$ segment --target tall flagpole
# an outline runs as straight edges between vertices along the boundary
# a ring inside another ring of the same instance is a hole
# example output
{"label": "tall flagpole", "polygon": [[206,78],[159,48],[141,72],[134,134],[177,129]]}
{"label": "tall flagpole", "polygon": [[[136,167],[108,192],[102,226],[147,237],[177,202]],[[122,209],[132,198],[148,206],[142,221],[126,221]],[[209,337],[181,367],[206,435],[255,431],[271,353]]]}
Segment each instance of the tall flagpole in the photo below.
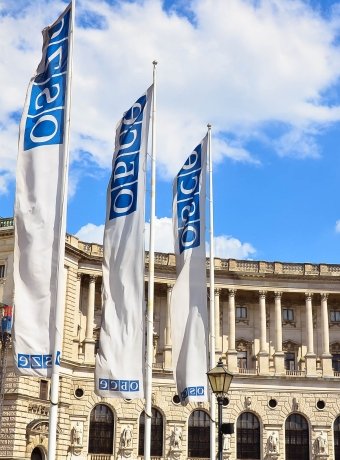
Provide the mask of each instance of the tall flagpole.
{"label": "tall flagpole", "polygon": [[151,428],[152,406],[152,372],[153,350],[153,326],[154,304],[154,232],[155,210],[156,167],[156,79],[156,69],[157,61],[153,61],[153,89],[152,112],[152,134],[151,157],[151,192],[150,215],[150,229],[149,252],[149,269],[148,292],[147,315],[147,336],[146,359],[145,412],[144,456],[144,460],[150,460],[151,444]]}
{"label": "tall flagpole", "polygon": [[[211,125],[207,124],[208,132],[208,159],[209,181],[209,229],[210,251],[210,280],[209,297],[210,315],[209,319],[210,327],[210,369],[214,368],[216,364],[215,353],[216,344],[215,333],[215,297],[214,293],[215,289],[214,268],[214,225],[213,202],[212,162],[211,135]],[[210,424],[210,459],[215,460],[216,454],[216,420],[215,422],[216,413],[215,398],[212,392],[210,390],[210,415],[211,419]]]}
{"label": "tall flagpole", "polygon": [[54,345],[51,380],[50,397],[49,423],[48,446],[48,460],[56,460],[56,455],[57,425],[58,419],[59,387],[60,362],[57,364],[56,359],[57,353],[62,342],[63,333],[65,294],[64,266],[65,250],[66,219],[67,201],[67,183],[69,159],[69,143],[71,94],[72,71],[73,61],[73,45],[75,17],[75,0],[72,0],[71,13],[71,27],[69,39],[68,69],[67,70],[68,79],[67,83],[65,107],[66,118],[64,136],[64,149],[65,149],[62,181],[61,218],[59,230],[59,253],[57,282],[56,315],[55,321],[56,323]]}

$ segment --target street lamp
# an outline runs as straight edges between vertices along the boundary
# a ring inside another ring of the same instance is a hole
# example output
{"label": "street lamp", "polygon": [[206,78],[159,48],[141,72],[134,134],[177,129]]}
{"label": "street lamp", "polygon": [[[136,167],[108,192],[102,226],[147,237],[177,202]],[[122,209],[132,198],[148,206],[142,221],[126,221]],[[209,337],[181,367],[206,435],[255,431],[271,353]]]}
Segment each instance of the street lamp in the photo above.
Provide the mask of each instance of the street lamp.
{"label": "street lamp", "polygon": [[217,366],[207,372],[208,379],[213,393],[214,393],[217,399],[218,405],[218,460],[223,460],[222,437],[222,412],[223,400],[229,389],[233,376],[224,365],[221,356],[217,365]]}

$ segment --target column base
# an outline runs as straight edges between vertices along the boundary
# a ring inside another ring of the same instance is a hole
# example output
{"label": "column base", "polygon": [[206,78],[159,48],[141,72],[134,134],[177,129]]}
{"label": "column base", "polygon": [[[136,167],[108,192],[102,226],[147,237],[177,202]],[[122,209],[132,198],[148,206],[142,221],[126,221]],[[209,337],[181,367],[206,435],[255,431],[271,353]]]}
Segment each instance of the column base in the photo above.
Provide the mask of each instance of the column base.
{"label": "column base", "polygon": [[95,359],[95,340],[93,339],[85,339],[84,342],[84,352],[85,362],[94,364]]}
{"label": "column base", "polygon": [[269,373],[269,353],[265,351],[260,351],[257,356],[258,356],[258,361],[259,375],[268,375]]}
{"label": "column base", "polygon": [[164,365],[165,369],[171,369],[172,367],[172,346],[170,345],[165,345],[164,348],[163,358],[164,360]]}
{"label": "column base", "polygon": [[237,351],[235,350],[228,350],[226,354],[227,360],[227,366],[229,371],[233,373],[237,372],[238,371],[237,362]]}
{"label": "column base", "polygon": [[323,377],[332,377],[334,376],[334,372],[332,366],[332,355],[328,353],[324,353],[321,357],[322,365],[322,373]]}
{"label": "column base", "polygon": [[306,376],[309,377],[315,377],[317,376],[316,367],[316,355],[313,353],[307,353],[305,356]]}
{"label": "column base", "polygon": [[274,359],[275,375],[279,376],[285,374],[284,360],[284,356],[285,356],[283,351],[279,351],[274,353]]}

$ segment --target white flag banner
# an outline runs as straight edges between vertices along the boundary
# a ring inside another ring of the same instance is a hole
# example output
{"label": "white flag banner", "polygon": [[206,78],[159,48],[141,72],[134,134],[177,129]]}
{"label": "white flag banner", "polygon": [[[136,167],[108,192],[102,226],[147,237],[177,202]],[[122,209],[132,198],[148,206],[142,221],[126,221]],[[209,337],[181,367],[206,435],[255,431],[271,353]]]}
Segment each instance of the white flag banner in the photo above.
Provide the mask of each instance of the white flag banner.
{"label": "white flag banner", "polygon": [[57,20],[50,26],[43,30],[43,41],[42,58],[34,77],[30,80],[20,126],[18,159],[16,178],[14,270],[15,296],[13,347],[16,369],[20,374],[44,377],[51,377],[52,363],[60,364],[62,325],[56,324],[58,294],[64,290],[64,268],[66,201],[68,156],[68,122],[70,81],[72,18],[71,3]]}
{"label": "white flag banner", "polygon": [[112,173],[107,192],[107,209],[104,235],[103,274],[103,308],[99,350],[96,358],[95,377],[97,394],[104,397],[127,398],[131,399],[144,397],[143,382],[145,355],[144,325],[145,319],[144,278],[144,235],[146,160],[146,154],[153,85],[142,95],[124,115],[117,128],[114,154],[112,165]]}
{"label": "white flag banner", "polygon": [[205,228],[205,199],[207,140],[207,135],[191,154],[174,180],[173,201],[173,223],[175,243],[177,278],[171,294],[171,329],[173,349],[173,364],[177,388],[182,404],[194,401],[204,401],[208,400],[207,391],[207,379],[208,325],[207,302],[206,273]]}

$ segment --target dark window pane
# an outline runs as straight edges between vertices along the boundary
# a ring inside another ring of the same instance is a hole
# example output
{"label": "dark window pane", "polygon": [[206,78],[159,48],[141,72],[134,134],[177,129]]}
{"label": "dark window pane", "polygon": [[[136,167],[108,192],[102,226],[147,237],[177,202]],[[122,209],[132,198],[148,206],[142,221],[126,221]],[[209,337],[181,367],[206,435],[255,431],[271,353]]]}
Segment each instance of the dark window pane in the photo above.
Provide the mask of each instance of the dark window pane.
{"label": "dark window pane", "polygon": [[285,308],[284,310],[283,308],[283,320],[286,321],[293,321],[294,319],[294,310],[289,308]]}
{"label": "dark window pane", "polygon": [[39,398],[43,400],[47,400],[49,399],[48,388],[48,381],[44,380],[41,380],[40,383],[40,391]]}
{"label": "dark window pane", "polygon": [[239,319],[246,319],[247,317],[247,307],[241,306],[237,306],[236,309],[236,318]]}
{"label": "dark window pane", "polygon": [[[159,457],[163,457],[163,418],[161,413],[156,409],[152,408],[151,433],[151,456]],[[140,416],[139,425],[139,437],[138,456],[144,456],[144,444],[145,422],[145,414],[144,410]]]}
{"label": "dark window pane", "polygon": [[254,414],[250,412],[245,412],[240,415],[237,421],[237,459],[260,459],[260,426],[258,418]]}
{"label": "dark window pane", "polygon": [[295,353],[291,353],[287,352],[284,355],[284,359],[285,369],[290,370],[295,370],[296,368],[296,360]]}
{"label": "dark window pane", "polygon": [[89,453],[113,454],[113,443],[114,421],[113,413],[109,407],[100,403],[99,405],[95,406],[91,413],[90,418],[89,441]]}
{"label": "dark window pane", "polygon": [[286,460],[296,460],[296,456],[297,452],[296,449],[298,445],[299,448],[299,460],[309,460],[309,431],[307,422],[305,418],[299,414],[291,414],[287,419],[285,425],[285,436],[286,456]]}
{"label": "dark window pane", "polygon": [[332,364],[333,370],[339,372],[340,370],[340,354],[333,354],[332,357]]}
{"label": "dark window pane", "polygon": [[338,416],[334,423],[334,460],[340,460],[340,416]]}
{"label": "dark window pane", "polygon": [[204,411],[200,410],[196,410],[189,416],[188,427],[188,457],[210,458],[210,420],[208,414]]}

